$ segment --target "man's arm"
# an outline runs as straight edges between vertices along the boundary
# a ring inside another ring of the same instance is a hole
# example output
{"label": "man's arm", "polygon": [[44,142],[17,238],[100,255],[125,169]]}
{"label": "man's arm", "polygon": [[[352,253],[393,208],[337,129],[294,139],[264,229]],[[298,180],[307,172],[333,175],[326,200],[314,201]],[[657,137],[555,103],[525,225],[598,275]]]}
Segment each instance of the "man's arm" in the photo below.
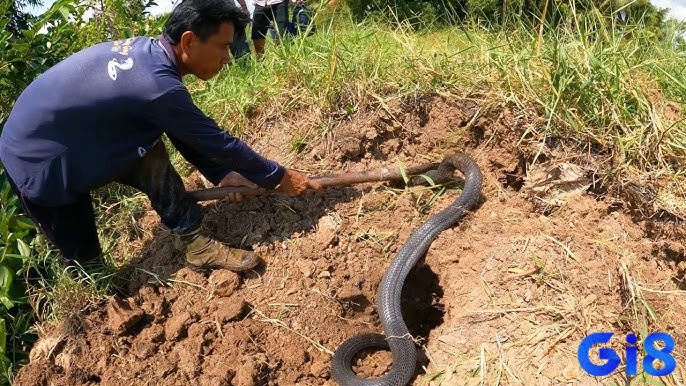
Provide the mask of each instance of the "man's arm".
{"label": "man's arm", "polygon": [[237,0],[237,1],[245,14],[250,15],[250,13],[246,4],[245,0]]}
{"label": "man's arm", "polygon": [[277,186],[285,175],[285,168],[276,162],[261,156],[241,140],[230,135],[219,127],[214,121],[208,117],[194,104],[188,91],[184,89],[178,89],[167,93],[150,102],[148,107],[147,116],[151,123],[161,128],[167,135],[173,144],[189,162],[197,167],[204,176],[214,184],[218,184],[230,171],[236,171],[251,181],[262,187],[271,189]]}

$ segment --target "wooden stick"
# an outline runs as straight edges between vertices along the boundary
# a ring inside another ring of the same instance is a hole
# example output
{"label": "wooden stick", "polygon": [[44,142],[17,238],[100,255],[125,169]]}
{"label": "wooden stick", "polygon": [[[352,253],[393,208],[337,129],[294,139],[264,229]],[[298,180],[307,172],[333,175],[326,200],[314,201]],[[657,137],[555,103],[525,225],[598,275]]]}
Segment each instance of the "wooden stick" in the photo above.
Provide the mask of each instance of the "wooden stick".
{"label": "wooden stick", "polygon": [[[344,186],[361,183],[386,181],[399,180],[403,180],[403,176],[417,175],[437,168],[438,163],[430,163],[405,169],[399,168],[392,169],[386,168],[370,171],[350,172],[339,174],[329,174],[310,178],[317,182],[323,187]],[[276,189],[252,188],[241,186],[226,186],[190,191],[188,192],[191,197],[197,201],[204,201],[224,198],[230,193],[237,193],[254,196],[280,192]]]}

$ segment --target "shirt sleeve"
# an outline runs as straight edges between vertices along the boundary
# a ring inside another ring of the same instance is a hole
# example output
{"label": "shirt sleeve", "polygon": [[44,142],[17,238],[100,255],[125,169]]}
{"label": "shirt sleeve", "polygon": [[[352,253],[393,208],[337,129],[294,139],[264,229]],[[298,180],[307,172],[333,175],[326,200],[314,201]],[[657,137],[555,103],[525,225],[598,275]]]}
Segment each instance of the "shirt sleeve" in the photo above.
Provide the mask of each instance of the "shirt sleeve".
{"label": "shirt sleeve", "polygon": [[208,117],[194,104],[188,91],[184,89],[177,89],[166,93],[150,102],[147,114],[148,119],[168,136],[172,143],[189,162],[198,168],[203,175],[214,184],[218,184],[225,175],[232,171],[236,171],[248,179],[261,187],[269,189],[276,187],[285,173],[285,169],[276,162],[261,156],[243,141],[230,135],[219,127],[214,120]]}

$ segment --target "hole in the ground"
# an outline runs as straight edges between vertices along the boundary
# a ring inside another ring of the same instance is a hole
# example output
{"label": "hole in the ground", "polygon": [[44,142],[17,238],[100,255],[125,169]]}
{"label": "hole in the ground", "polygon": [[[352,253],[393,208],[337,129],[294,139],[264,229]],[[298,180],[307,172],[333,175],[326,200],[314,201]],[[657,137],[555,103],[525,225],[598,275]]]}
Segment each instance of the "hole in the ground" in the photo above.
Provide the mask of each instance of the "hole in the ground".
{"label": "hole in the ground", "polygon": [[428,105],[429,102],[425,99],[418,101],[418,103],[416,109],[416,113],[419,119],[419,127],[424,127],[429,122],[430,116]]}
{"label": "hole in the ground", "polygon": [[504,173],[504,181],[503,185],[506,187],[509,187],[516,191],[519,191],[522,187],[524,183],[524,180],[523,175],[514,173],[506,173],[508,172]]}
{"label": "hole in the ground", "polygon": [[673,261],[677,263],[683,262],[686,258],[686,253],[683,251],[679,251],[675,249],[668,247],[664,249],[665,256],[668,260]]}
{"label": "hole in the ground", "polygon": [[128,332],[128,334],[135,337],[135,336],[139,335],[144,328],[149,327],[154,320],[155,319],[153,315],[148,315],[146,314],[145,316],[140,318],[130,329]]}
{"label": "hole in the ground", "polygon": [[554,149],[561,143],[561,139],[559,137],[553,136],[548,136],[544,139],[544,143],[546,147],[550,149]]}
{"label": "hole in the ground", "polygon": [[681,268],[677,270],[677,274],[672,278],[673,281],[676,285],[679,290],[686,290],[686,268]]}
{"label": "hole in the ground", "polygon": [[485,136],[485,131],[483,127],[477,126],[472,126],[470,130],[472,137],[473,141],[478,144],[482,142],[484,140]]}
{"label": "hole in the ground", "polygon": [[504,169],[502,171],[503,173],[499,180],[502,185],[507,188],[511,188],[516,191],[519,191],[522,187],[524,185],[526,173],[526,159],[520,155],[518,162],[512,170]]}
{"label": "hole in the ground", "polygon": [[437,274],[427,265],[421,265],[412,271],[405,282],[401,303],[404,318],[409,330],[412,335],[421,339],[426,339],[432,330],[443,323],[445,309],[442,299],[444,293],[442,288],[439,284],[439,280]]}
{"label": "hole in the ground", "polygon": [[593,172],[589,177],[593,182],[589,188],[588,192],[597,196],[601,196],[605,195],[608,191],[608,187],[601,183],[603,176],[597,173]]}
{"label": "hole in the ground", "polygon": [[351,311],[351,313],[357,313],[362,312],[368,308],[371,304],[370,300],[363,294],[358,294],[360,295],[356,295],[341,299],[345,309]]}

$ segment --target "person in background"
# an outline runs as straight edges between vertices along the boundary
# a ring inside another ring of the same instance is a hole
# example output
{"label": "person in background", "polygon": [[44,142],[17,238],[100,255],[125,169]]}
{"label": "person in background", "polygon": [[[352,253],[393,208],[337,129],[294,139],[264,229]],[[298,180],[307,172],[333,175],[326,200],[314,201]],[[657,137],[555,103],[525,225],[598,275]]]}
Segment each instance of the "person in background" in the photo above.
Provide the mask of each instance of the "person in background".
{"label": "person in background", "polygon": [[[250,47],[247,40],[246,33],[246,28],[244,27],[242,28],[237,28],[235,32],[233,43],[231,45],[231,52],[233,59],[238,60],[242,58],[246,58],[250,53]],[[243,12],[249,17],[250,13],[245,0],[234,0],[236,5],[240,7]]]}
{"label": "person in background", "polygon": [[259,56],[264,54],[266,38],[270,27],[274,27],[276,34],[276,42],[278,43],[285,33],[288,19],[289,0],[254,0],[253,23],[251,37],[254,43],[256,54]]}
{"label": "person in background", "polygon": [[289,33],[294,36],[307,33],[308,37],[312,35],[316,32],[316,27],[313,22],[313,14],[312,10],[304,0],[294,0],[295,6],[292,13],[292,19],[289,25]]}

